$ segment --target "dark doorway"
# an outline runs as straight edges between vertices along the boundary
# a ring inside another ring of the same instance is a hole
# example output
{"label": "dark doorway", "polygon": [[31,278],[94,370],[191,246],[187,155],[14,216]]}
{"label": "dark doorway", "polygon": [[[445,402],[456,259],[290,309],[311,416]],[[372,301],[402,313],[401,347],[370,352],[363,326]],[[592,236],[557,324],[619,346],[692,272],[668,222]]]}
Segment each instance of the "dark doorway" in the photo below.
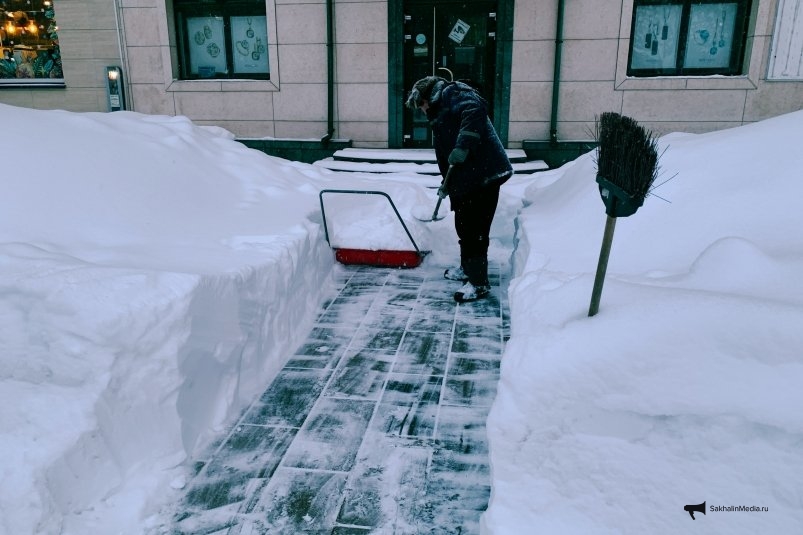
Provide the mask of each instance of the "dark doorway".
{"label": "dark doorway", "polygon": [[[450,1],[422,1],[410,0],[404,3],[404,22],[403,81],[405,90],[409,90],[415,81],[429,75],[440,76],[448,80],[462,81],[474,87],[489,103],[489,113],[493,114],[496,82],[497,32],[496,2]],[[422,112],[403,109],[403,148],[427,148],[432,146],[431,132],[425,116]]]}

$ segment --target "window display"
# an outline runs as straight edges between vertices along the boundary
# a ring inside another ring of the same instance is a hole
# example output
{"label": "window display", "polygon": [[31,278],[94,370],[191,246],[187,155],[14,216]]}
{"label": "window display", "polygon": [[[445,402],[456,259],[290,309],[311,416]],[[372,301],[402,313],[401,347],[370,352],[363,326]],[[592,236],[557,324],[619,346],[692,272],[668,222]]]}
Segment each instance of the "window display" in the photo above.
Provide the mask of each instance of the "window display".
{"label": "window display", "polygon": [[31,84],[42,83],[63,83],[63,75],[53,0],[0,0],[0,84],[21,83]]}
{"label": "window display", "polygon": [[634,7],[628,67],[628,76],[742,75],[743,57],[747,39],[746,33],[750,10],[750,0],[732,0],[728,2],[720,2],[689,0],[634,0]]}
{"label": "window display", "polygon": [[218,74],[224,74],[228,72],[227,68],[223,18],[218,17],[189,17],[187,21],[187,32],[190,37],[189,42],[190,72],[202,78],[209,78],[214,77]]}
{"label": "window display", "polygon": [[212,0],[174,0],[175,21],[179,55],[179,75],[181,79],[269,79],[268,26],[265,0],[240,0],[236,1]]}
{"label": "window display", "polygon": [[733,31],[737,7],[737,3],[729,4],[701,4],[691,6],[691,11],[684,63],[684,67],[727,67],[730,61],[730,57],[733,41]]}
{"label": "window display", "polygon": [[234,54],[234,72],[239,73],[265,73],[269,71],[267,47],[267,19],[263,16],[252,17],[248,16],[231,17],[231,37],[236,54]]}
{"label": "window display", "polygon": [[[637,69],[648,68],[659,69],[674,68],[676,61],[682,9],[680,5],[652,5],[648,6],[638,6],[636,10],[633,54],[631,66]],[[640,46],[639,39],[644,46]]]}

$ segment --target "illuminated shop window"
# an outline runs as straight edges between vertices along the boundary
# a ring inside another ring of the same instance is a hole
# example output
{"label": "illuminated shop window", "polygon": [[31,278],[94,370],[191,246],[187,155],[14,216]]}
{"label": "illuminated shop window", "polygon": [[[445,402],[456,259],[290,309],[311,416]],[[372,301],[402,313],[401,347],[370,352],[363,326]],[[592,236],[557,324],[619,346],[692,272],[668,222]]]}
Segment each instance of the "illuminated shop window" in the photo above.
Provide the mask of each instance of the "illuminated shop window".
{"label": "illuminated shop window", "polygon": [[63,74],[57,34],[58,28],[53,4],[55,0],[0,0],[0,85],[63,85]]}
{"label": "illuminated shop window", "polygon": [[628,76],[656,76],[741,75],[742,71],[750,4],[750,0],[734,0],[729,2],[697,0],[635,0],[631,34],[628,68]]}
{"label": "illuminated shop window", "polygon": [[179,73],[181,79],[269,79],[268,42],[266,8],[265,0],[174,0],[174,6],[179,54]]}

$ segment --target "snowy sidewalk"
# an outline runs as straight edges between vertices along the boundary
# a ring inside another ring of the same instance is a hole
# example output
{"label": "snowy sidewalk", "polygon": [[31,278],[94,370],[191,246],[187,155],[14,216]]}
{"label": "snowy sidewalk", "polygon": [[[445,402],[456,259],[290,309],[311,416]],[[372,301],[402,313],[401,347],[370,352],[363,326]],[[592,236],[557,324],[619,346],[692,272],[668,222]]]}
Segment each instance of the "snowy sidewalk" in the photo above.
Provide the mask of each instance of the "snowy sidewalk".
{"label": "snowy sidewalk", "polygon": [[485,420],[496,391],[501,355],[509,333],[506,281],[497,265],[491,271],[492,296],[484,301],[457,305],[451,295],[461,284],[442,279],[443,267],[425,264],[412,270],[335,266],[339,293],[324,307],[307,339],[259,399],[199,465],[170,528],[172,534],[297,534],[358,535],[479,534],[479,517],[486,508],[491,494]]}

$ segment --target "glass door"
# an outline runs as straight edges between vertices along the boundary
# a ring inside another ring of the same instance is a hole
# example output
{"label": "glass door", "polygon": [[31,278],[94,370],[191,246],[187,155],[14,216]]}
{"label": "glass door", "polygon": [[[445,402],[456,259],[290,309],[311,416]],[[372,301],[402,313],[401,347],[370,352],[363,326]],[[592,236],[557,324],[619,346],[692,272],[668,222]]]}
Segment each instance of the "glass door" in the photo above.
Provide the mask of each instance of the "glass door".
{"label": "glass door", "polygon": [[[405,92],[409,90],[416,81],[426,76],[434,75],[472,85],[489,103],[490,113],[494,96],[496,44],[496,19],[495,4],[491,2],[432,2],[426,3],[410,3],[405,8],[404,43],[404,76]],[[427,148],[432,146],[432,136],[426,116],[418,110],[412,111],[404,109],[403,147]]]}

